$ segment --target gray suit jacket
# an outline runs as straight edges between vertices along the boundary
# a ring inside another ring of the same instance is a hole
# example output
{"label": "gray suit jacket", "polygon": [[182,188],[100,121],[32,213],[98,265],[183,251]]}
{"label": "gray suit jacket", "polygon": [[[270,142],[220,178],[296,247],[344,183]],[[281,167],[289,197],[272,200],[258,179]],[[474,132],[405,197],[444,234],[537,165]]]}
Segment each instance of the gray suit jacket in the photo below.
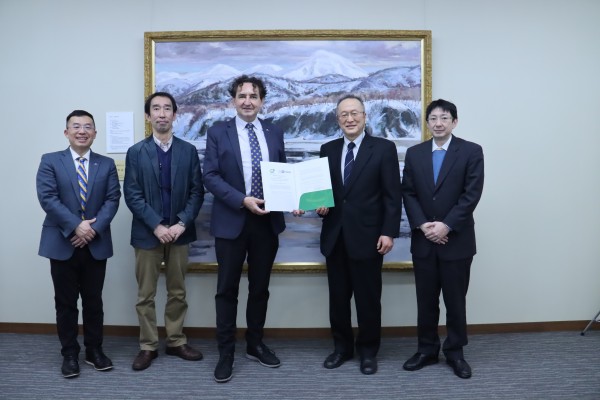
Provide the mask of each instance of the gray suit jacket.
{"label": "gray suit jacket", "polygon": [[[44,154],[37,172],[36,181],[37,195],[42,208],[46,213],[43,225],[38,255],[45,257],[58,260],[67,260],[72,256],[75,248],[70,241],[76,228],[81,222],[81,207],[79,197],[79,187],[76,169],[69,149],[62,151]],[[85,219],[97,218],[92,227],[98,235],[88,244],[92,256],[99,261],[113,256],[112,242],[110,224],[117,211],[121,194],[116,167],[113,159],[91,152],[88,171],[88,190]]]}
{"label": "gray suit jacket", "polygon": [[[154,229],[162,222],[162,202],[160,184],[160,176],[157,150],[152,135],[143,140],[130,147],[126,156],[126,166],[124,184],[124,195],[126,203],[133,215],[131,234],[131,245],[136,248],[151,249],[161,244],[154,234]],[[174,224],[181,220],[187,226],[184,232],[174,244],[181,245],[187,244],[196,240],[195,220],[203,203],[204,195],[202,176],[197,150],[194,146],[174,136],[171,149],[172,153],[171,170],[171,203],[170,224]]]}

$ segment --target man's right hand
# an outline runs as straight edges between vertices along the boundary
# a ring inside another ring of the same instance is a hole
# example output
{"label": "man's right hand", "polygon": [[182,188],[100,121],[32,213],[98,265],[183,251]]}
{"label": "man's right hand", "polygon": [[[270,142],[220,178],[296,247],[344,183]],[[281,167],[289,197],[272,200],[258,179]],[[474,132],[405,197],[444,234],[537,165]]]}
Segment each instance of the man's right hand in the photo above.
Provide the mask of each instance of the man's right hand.
{"label": "man's right hand", "polygon": [[161,244],[164,244],[169,243],[174,240],[173,233],[167,227],[161,224],[159,224],[154,230],[154,234],[159,240]]}
{"label": "man's right hand", "polygon": [[253,213],[259,215],[264,215],[269,213],[269,211],[265,211],[261,206],[265,207],[264,206],[265,200],[256,198],[251,196],[248,196],[244,198],[243,202],[243,206]]}

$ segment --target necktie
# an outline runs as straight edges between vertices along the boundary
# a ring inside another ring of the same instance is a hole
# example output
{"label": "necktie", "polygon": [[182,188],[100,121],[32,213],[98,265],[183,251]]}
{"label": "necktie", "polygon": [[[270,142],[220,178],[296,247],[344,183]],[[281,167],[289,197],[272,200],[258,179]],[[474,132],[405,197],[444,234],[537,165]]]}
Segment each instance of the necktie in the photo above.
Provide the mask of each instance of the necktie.
{"label": "necktie", "polygon": [[345,159],[344,168],[344,174],[343,178],[344,179],[344,186],[351,173],[353,168],[354,161],[353,148],[356,146],[354,142],[350,142],[347,146],[347,151]]}
{"label": "necktie", "polygon": [[78,177],[80,202],[82,211],[81,217],[83,221],[85,218],[85,210],[87,198],[87,176],[84,165],[86,160],[84,157],[77,158],[78,162],[77,173]]}
{"label": "necktie", "polygon": [[251,155],[252,172],[251,177],[251,186],[250,195],[257,198],[262,199],[264,198],[263,192],[262,179],[260,167],[260,163],[262,160],[262,155],[259,143],[256,134],[254,130],[254,125],[249,122],[246,126],[248,133]]}
{"label": "necktie", "polygon": [[446,150],[442,148],[437,148],[437,149],[433,151],[432,156],[433,167],[434,179],[434,183],[437,184],[437,181],[438,177],[446,152]]}

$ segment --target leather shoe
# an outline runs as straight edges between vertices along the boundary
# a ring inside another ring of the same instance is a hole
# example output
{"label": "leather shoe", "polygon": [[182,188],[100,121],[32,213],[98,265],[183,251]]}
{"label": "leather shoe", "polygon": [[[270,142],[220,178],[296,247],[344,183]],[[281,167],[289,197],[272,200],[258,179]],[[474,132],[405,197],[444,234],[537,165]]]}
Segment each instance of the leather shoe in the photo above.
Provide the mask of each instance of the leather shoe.
{"label": "leather shoe", "polygon": [[360,366],[360,370],[363,374],[368,375],[374,374],[376,373],[378,368],[377,363],[377,361],[375,357],[362,357],[361,360]]}
{"label": "leather shoe", "polygon": [[281,364],[280,360],[276,357],[275,353],[264,344],[260,343],[259,345],[255,346],[247,346],[246,358],[257,361],[262,365],[266,367],[273,368],[278,368]]}
{"label": "leather shoe", "polygon": [[199,351],[184,343],[183,345],[175,347],[166,347],[166,354],[169,355],[177,356],[185,360],[194,361],[201,360],[203,357],[202,353]]}
{"label": "leather shoe", "polygon": [[232,373],[234,361],[234,357],[232,353],[228,353],[220,356],[219,360],[216,366],[214,373],[214,380],[218,383],[224,383],[229,381],[232,377]]}
{"label": "leather shoe", "polygon": [[328,356],[327,357],[324,362],[324,368],[329,369],[334,369],[339,367],[347,361],[353,358],[353,356],[348,354],[345,354],[337,352],[333,352]]}
{"label": "leather shoe", "polygon": [[132,365],[132,369],[137,371],[147,369],[151,364],[153,359],[155,359],[158,357],[158,353],[156,350],[152,351],[148,350],[141,350],[136,357]]}
{"label": "leather shoe", "polygon": [[112,369],[113,367],[112,361],[103,353],[102,348],[96,348],[92,349],[86,349],[86,355],[85,362],[88,364],[93,366],[96,370],[101,371],[107,371]]}
{"label": "leather shoe", "polygon": [[61,370],[63,377],[68,379],[77,377],[80,373],[79,365],[78,360],[78,356],[72,355],[64,356],[62,365]]}
{"label": "leather shoe", "polygon": [[472,374],[471,368],[467,362],[463,359],[457,359],[453,360],[448,358],[445,362],[453,368],[454,374],[460,378],[465,379],[469,379]]}
{"label": "leather shoe", "polygon": [[428,355],[421,353],[417,352],[408,360],[404,363],[403,368],[408,371],[414,371],[419,370],[426,366],[438,363],[439,360],[437,354],[432,354]]}

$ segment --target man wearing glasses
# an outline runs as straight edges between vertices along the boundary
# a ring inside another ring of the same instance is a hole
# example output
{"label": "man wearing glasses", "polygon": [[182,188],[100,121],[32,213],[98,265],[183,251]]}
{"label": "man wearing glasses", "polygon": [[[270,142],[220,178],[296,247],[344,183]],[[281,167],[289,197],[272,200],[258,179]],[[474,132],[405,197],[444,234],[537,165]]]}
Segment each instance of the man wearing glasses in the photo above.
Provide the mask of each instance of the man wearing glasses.
{"label": "man wearing glasses", "polygon": [[[413,260],[418,311],[418,350],[403,366],[405,370],[414,371],[438,362],[438,354],[441,347],[447,362],[458,377],[465,379],[471,378],[471,368],[464,359],[463,348],[467,343],[466,314],[466,296],[469,283],[470,268],[476,249],[473,213],[481,197],[484,179],[484,160],[481,146],[454,136],[452,132],[458,122],[456,105],[440,98],[429,104],[426,110],[426,120],[432,139],[409,148],[406,154],[402,186],[405,207],[411,229],[411,251]],[[442,347],[438,333],[440,291],[442,292],[446,309],[447,336]]]}
{"label": "man wearing glasses", "polygon": [[37,174],[36,181],[38,199],[46,215],[43,225],[39,249],[39,255],[50,259],[50,268],[55,294],[56,322],[63,360],[61,371],[65,378],[75,378],[79,375],[78,310],[77,303],[80,295],[82,300],[83,332],[85,349],[85,361],[99,371],[110,371],[114,365],[102,350],[103,336],[103,308],[102,293],[105,277],[107,259],[113,255],[113,251],[110,224],[117,211],[121,194],[116,167],[112,159],[91,151],[91,146],[97,134],[93,117],[88,111],[76,110],[67,115],[64,134],[69,142],[69,149],[43,155]]}
{"label": "man wearing glasses", "polygon": [[[380,346],[382,273],[383,258],[393,247],[393,239],[399,235],[402,202],[398,156],[395,144],[388,140],[371,136],[365,132],[366,116],[363,100],[354,95],[346,95],[338,101],[336,112],[338,123],[343,133],[343,137],[322,145],[319,156],[328,158],[335,204],[332,208],[321,207],[315,211],[324,218],[320,240],[322,253],[326,258],[329,292],[329,310],[331,329],[334,341],[334,351],[324,360],[324,368],[335,369],[353,357],[355,348],[360,357],[360,371],[368,376],[377,372],[377,354]],[[351,299],[354,293],[358,325],[358,334],[355,342],[351,322]]]}

